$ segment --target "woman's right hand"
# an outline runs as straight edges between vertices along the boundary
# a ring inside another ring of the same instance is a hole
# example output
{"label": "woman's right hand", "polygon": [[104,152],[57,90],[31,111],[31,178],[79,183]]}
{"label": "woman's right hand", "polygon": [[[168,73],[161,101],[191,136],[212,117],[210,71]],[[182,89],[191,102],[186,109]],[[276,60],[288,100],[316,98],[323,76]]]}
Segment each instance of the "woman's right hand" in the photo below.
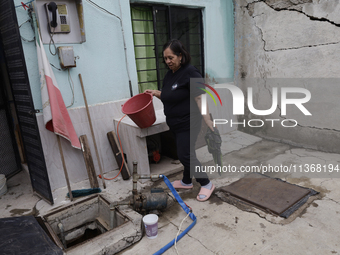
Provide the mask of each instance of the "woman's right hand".
{"label": "woman's right hand", "polygon": [[152,95],[152,96],[156,96],[156,97],[160,98],[161,91],[157,90],[154,90],[148,89],[144,91],[144,93],[148,93]]}

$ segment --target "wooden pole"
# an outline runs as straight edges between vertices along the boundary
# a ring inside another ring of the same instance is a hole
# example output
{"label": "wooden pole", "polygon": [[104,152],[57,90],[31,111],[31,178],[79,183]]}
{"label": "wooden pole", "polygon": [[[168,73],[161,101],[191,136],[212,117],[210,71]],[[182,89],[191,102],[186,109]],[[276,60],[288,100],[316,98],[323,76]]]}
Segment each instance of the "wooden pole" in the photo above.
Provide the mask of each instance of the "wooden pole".
{"label": "wooden pole", "polygon": [[89,121],[90,128],[93,139],[94,144],[95,148],[96,156],[97,158],[100,171],[100,173],[102,177],[101,179],[102,179],[104,189],[106,189],[106,186],[103,173],[99,156],[98,150],[94,133],[91,119],[88,107],[85,91],[83,83],[81,74],[79,74],[79,77],[83,94],[85,104],[86,108],[87,114]]}
{"label": "wooden pole", "polygon": [[58,145],[59,149],[62,162],[64,172],[69,194],[70,200],[73,201],[73,197],[71,188],[70,184],[67,170],[65,162],[62,148],[60,140],[60,136],[59,135],[55,135],[57,136]]}

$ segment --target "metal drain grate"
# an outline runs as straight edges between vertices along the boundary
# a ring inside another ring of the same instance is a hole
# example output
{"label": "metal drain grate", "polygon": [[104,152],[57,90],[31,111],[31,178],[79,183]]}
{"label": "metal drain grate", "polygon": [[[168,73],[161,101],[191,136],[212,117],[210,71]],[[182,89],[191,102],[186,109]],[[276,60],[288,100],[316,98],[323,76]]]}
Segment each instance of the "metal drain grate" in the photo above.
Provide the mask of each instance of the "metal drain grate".
{"label": "metal drain grate", "polygon": [[230,195],[247,202],[266,211],[270,211],[274,214],[281,216],[286,211],[297,204],[304,204],[302,203],[297,203],[307,196],[317,194],[313,190],[288,183],[281,180],[275,179],[259,174],[251,174],[227,186],[222,187],[221,191],[225,192]]}

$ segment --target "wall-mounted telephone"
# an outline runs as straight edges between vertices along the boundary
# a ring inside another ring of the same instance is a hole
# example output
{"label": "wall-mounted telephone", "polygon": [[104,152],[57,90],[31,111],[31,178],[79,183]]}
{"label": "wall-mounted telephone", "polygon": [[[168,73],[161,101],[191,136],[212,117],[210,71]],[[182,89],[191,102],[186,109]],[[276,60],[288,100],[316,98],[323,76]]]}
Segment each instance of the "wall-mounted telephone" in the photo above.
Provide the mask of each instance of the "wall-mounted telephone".
{"label": "wall-mounted telephone", "polygon": [[45,5],[47,16],[49,32],[53,34],[56,33],[70,33],[70,21],[69,21],[67,5],[63,3],[59,3],[51,2],[50,3],[46,3]]}

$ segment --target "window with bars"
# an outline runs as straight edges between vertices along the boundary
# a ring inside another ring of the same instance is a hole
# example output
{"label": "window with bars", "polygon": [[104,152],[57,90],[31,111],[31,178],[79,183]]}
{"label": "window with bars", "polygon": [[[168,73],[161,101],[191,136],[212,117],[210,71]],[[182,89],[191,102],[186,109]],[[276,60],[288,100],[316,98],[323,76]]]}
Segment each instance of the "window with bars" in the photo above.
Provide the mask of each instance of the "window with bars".
{"label": "window with bars", "polygon": [[181,41],[189,52],[192,58],[191,64],[200,70],[201,74],[204,75],[203,33],[202,22],[202,10],[197,8],[193,9],[174,6],[161,6],[141,5],[131,4],[131,14],[135,53],[139,87],[139,91],[142,92],[146,89],[161,89],[162,85],[162,81],[165,75],[168,70],[163,62],[162,51],[163,45],[170,39],[177,39]]}

